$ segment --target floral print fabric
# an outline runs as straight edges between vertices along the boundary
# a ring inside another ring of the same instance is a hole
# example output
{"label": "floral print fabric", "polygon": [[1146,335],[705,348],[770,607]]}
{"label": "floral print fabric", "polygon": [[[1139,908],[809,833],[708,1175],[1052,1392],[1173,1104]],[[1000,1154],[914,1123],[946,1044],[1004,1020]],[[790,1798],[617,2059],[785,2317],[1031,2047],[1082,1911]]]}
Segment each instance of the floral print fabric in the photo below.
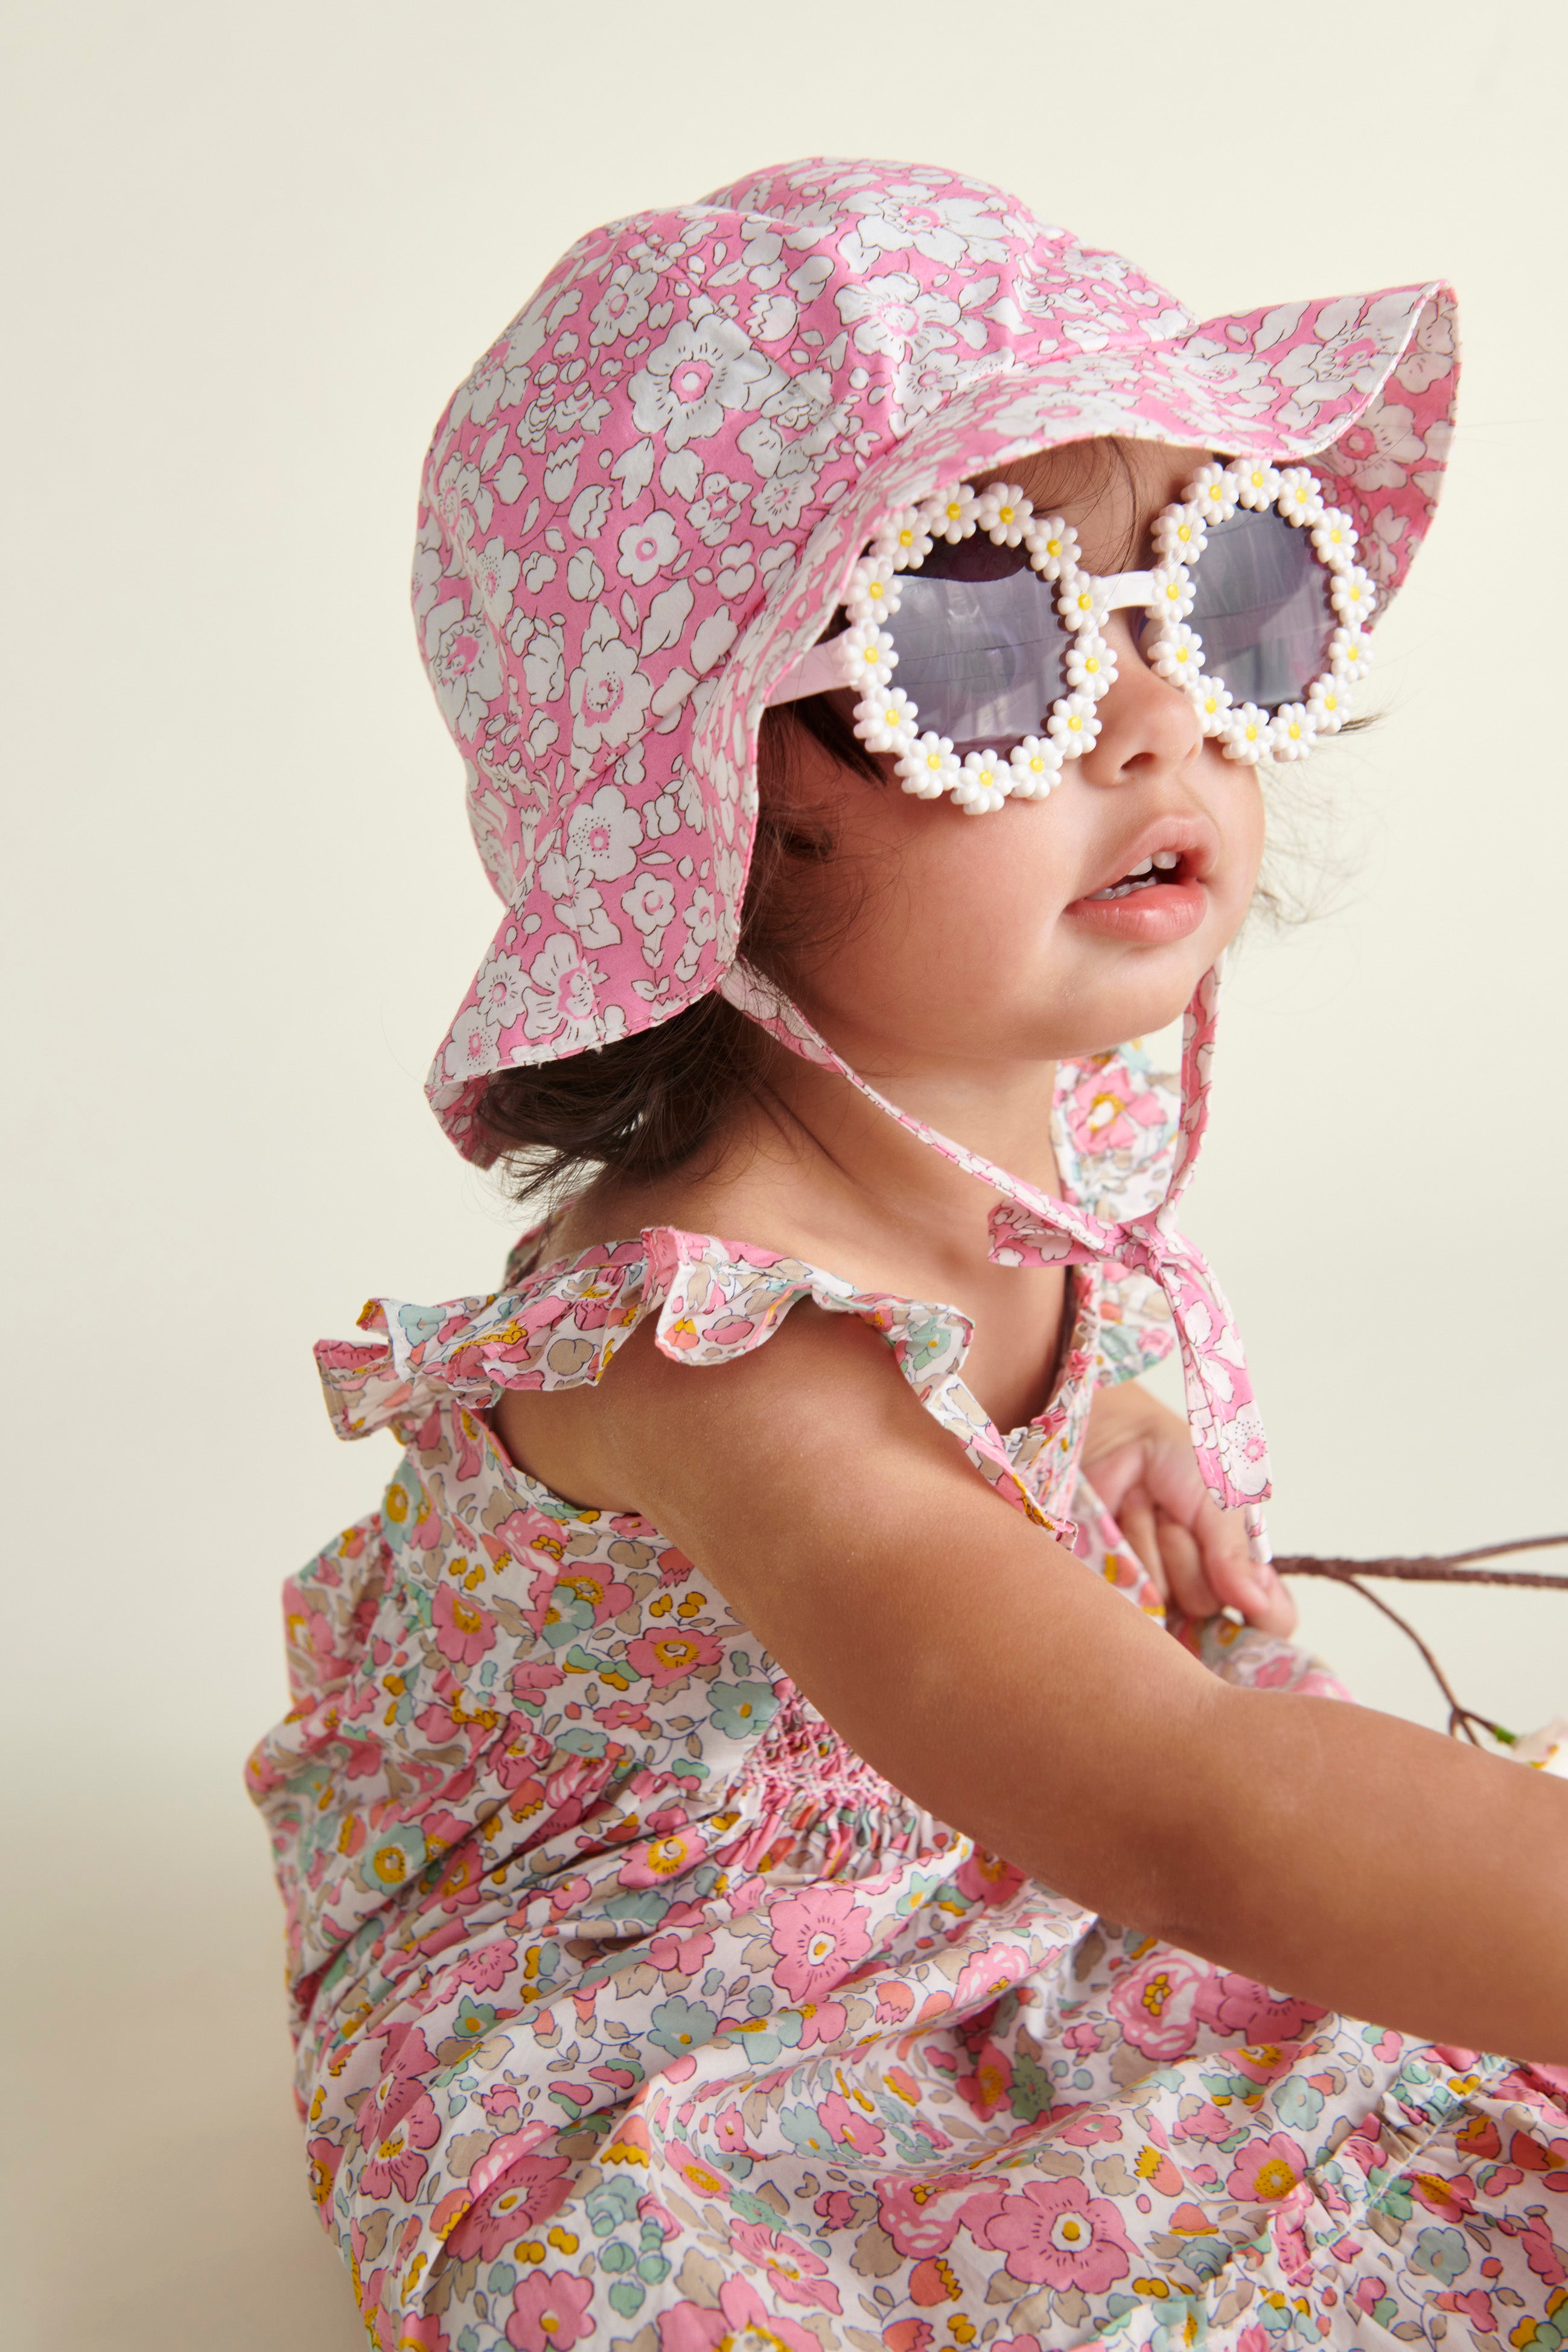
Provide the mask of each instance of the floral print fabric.
{"label": "floral print fabric", "polygon": [[1312,467],[1359,530],[1362,557],[1385,601],[1403,579],[1434,509],[1447,450],[1458,369],[1453,295],[1440,283],[1270,308],[1202,324],[1131,263],[1039,221],[1005,191],[932,166],[816,160],[758,173],[695,204],[619,219],[579,240],[479,362],[440,417],[426,462],[413,584],[414,615],[434,693],[463,759],[474,838],[507,914],[428,1074],[430,1100],[460,1149],[482,1152],[471,1115],[485,1077],[509,1066],[564,1056],[658,1024],[716,987],[733,962],[754,815],[756,727],[770,688],[826,625],[858,552],[889,513],[950,481],[1071,440],[1122,433]]}
{"label": "floral print fabric", "polygon": [[[963,1381],[969,1328],[952,1308],[866,1294],[821,1268],[667,1229],[544,1266],[521,1244],[498,1296],[431,1308],[373,1301],[364,1340],[318,1350],[341,1433],[394,1429],[405,1450],[378,1509],[324,1549],[286,1589],[293,1706],[250,1761],[286,1895],[300,2098],[321,2219],[346,2254],[371,2342],[442,2351],[816,2352],[1213,2344],[1243,2352],[1467,2338],[1551,2352],[1568,2336],[1568,2078],[1342,2021],[1087,1913],[922,1813],[839,1741],[690,1561],[645,1520],[569,1506],[505,1460],[484,1418],[502,1388],[593,1383],[642,1318],[693,1374],[764,1343],[804,1297],[880,1329],[905,1380],[1007,1500],[1054,1528],[1133,1605],[1158,1616],[1158,1598],[1077,1466],[1093,1384],[1135,1371],[1171,1344],[1146,1291],[1114,1265],[1079,1267],[1057,1392],[1037,1423],[994,1431]],[[1132,1055],[1067,1067],[1058,1097],[1062,1163],[1077,1193],[1115,1205],[1163,1191],[1176,1143],[1176,1097]],[[1218,1675],[1262,1687],[1336,1693],[1331,1678],[1296,1648],[1225,1622],[1173,1629]]]}

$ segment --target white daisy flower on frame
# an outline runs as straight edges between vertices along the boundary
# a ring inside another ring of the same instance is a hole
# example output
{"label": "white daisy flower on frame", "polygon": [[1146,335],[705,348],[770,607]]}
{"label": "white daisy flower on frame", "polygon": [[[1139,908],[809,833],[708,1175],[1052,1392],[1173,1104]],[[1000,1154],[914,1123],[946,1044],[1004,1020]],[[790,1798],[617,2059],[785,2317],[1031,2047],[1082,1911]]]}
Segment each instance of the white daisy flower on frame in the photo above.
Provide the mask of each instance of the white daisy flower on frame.
{"label": "white daisy flower on frame", "polygon": [[1008,761],[1014,775],[1009,797],[1026,800],[1046,798],[1060,777],[1062,756],[1058,745],[1049,740],[1028,735],[1014,747]]}
{"label": "white daisy flower on frame", "polygon": [[1271,732],[1270,754],[1279,761],[1291,761],[1306,757],[1313,748],[1317,730],[1308,706],[1298,702],[1281,705],[1275,714]]}
{"label": "white daisy flower on frame", "polygon": [[918,727],[918,711],[908,693],[891,686],[879,694],[869,694],[855,707],[854,734],[873,752],[904,754],[913,743]]}
{"label": "white daisy flower on frame", "polygon": [[1033,513],[1032,502],[1018,484],[994,484],[982,493],[976,512],[976,526],[986,532],[994,545],[1017,547],[1023,539]]}
{"label": "white daisy flower on frame", "polygon": [[1234,702],[1230,691],[1219,678],[1199,677],[1188,683],[1188,698],[1200,721],[1205,735],[1211,738],[1222,735]]}
{"label": "white daisy flower on frame", "polygon": [[1115,681],[1118,672],[1116,656],[1108,642],[1097,633],[1085,627],[1069,643],[1065,663],[1067,684],[1076,693],[1086,693],[1097,700],[1102,698]]}
{"label": "white daisy flower on frame", "polygon": [[1284,469],[1279,476],[1279,488],[1274,503],[1278,511],[1295,526],[1315,524],[1325,511],[1325,502],[1313,477],[1303,467]]}
{"label": "white daisy flower on frame", "polygon": [[1200,639],[1189,625],[1183,622],[1163,633],[1155,645],[1151,663],[1157,675],[1167,681],[1184,685],[1196,678],[1204,665],[1205,659]]}
{"label": "white daisy flower on frame", "polygon": [[1084,694],[1075,694],[1059,700],[1055,706],[1047,724],[1047,733],[1065,759],[1078,758],[1088,751],[1098,739],[1101,723],[1097,714],[1093,698]]}
{"label": "white daisy flower on frame", "polygon": [[1358,535],[1348,514],[1339,509],[1326,508],[1321,517],[1311,528],[1312,544],[1321,560],[1336,570],[1342,569],[1353,562]]}
{"label": "white daisy flower on frame", "polygon": [[1033,568],[1046,580],[1055,582],[1073,573],[1079,568],[1079,546],[1077,533],[1060,516],[1043,517],[1034,516],[1025,535]]}
{"label": "white daisy flower on frame", "polygon": [[940,538],[955,546],[975,530],[979,501],[972,487],[966,483],[960,483],[935,494],[921,504],[920,517],[923,528],[935,539]]}
{"label": "white daisy flower on frame", "polygon": [[1182,493],[1182,503],[1195,509],[1208,525],[1227,520],[1235,513],[1237,499],[1237,487],[1228,468],[1211,462],[1201,468]]}
{"label": "white daisy flower on frame", "polygon": [[1254,703],[1247,702],[1233,708],[1227,715],[1221,733],[1225,753],[1227,758],[1253,765],[1268,755],[1271,746],[1271,725],[1268,714]]}
{"label": "white daisy flower on frame", "polygon": [[993,750],[968,753],[959,778],[952,791],[952,802],[969,814],[993,813],[1002,806],[1012,787],[1010,764]]}
{"label": "white daisy flower on frame", "polygon": [[871,622],[854,623],[841,639],[847,683],[865,688],[889,685],[898,656],[889,632]]}
{"label": "white daisy flower on frame", "polygon": [[956,783],[962,772],[961,763],[956,760],[951,740],[929,730],[920,735],[896,763],[903,792],[928,800],[939,799]]}
{"label": "white daisy flower on frame", "polygon": [[1338,680],[1331,677],[1316,680],[1310,690],[1306,708],[1316,735],[1324,736],[1338,733],[1349,714],[1347,698]]}
{"label": "white daisy flower on frame", "polygon": [[900,594],[896,573],[890,559],[874,556],[862,561],[856,568],[845,598],[847,611],[852,623],[879,624],[898,611]]}
{"label": "white daisy flower on frame", "polygon": [[1352,684],[1364,677],[1373,658],[1372,647],[1364,629],[1348,625],[1335,630],[1329,646],[1329,669],[1334,679],[1342,686]]}
{"label": "white daisy flower on frame", "polygon": [[933,542],[921,520],[921,511],[918,507],[911,506],[901,509],[889,519],[871,541],[871,556],[891,564],[895,571],[916,567],[931,552]]}
{"label": "white daisy flower on frame", "polygon": [[1069,576],[1064,576],[1059,584],[1061,592],[1057,600],[1057,609],[1068,629],[1074,632],[1089,631],[1099,636],[1108,611],[1104,593],[1094,585],[1090,574],[1076,571]]}
{"label": "white daisy flower on frame", "polygon": [[1364,625],[1376,607],[1377,594],[1369,575],[1363,568],[1352,564],[1332,575],[1330,585],[1331,600],[1342,622],[1351,626]]}
{"label": "white daisy flower on frame", "polygon": [[1150,620],[1169,623],[1184,621],[1193,608],[1194,599],[1188,572],[1182,564],[1166,562],[1156,567],[1150,575],[1153,585],[1153,593],[1146,611]]}
{"label": "white daisy flower on frame", "polygon": [[1201,513],[1195,507],[1179,504],[1167,509],[1155,521],[1152,536],[1156,555],[1163,563],[1191,564],[1202,551],[1207,539],[1207,529]]}
{"label": "white daisy flower on frame", "polygon": [[1250,510],[1260,511],[1271,507],[1279,495],[1281,480],[1280,473],[1265,459],[1236,459],[1229,469],[1237,504]]}

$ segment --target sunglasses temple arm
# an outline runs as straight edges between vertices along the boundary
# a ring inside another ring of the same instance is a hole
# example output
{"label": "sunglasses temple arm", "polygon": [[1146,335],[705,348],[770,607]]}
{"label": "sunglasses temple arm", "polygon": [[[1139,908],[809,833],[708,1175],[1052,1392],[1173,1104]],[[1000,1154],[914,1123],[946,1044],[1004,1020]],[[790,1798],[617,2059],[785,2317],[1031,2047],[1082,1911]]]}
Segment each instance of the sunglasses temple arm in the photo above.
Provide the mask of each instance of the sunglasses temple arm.
{"label": "sunglasses temple arm", "polygon": [[780,677],[768,694],[765,707],[769,708],[843,688],[849,682],[845,674],[842,638],[836,638],[813,646]]}
{"label": "sunglasses temple arm", "polygon": [[1147,571],[1123,572],[1100,579],[1094,583],[1097,592],[1105,598],[1107,610],[1117,610],[1137,605],[1147,606],[1155,602],[1157,593],[1153,574]]}

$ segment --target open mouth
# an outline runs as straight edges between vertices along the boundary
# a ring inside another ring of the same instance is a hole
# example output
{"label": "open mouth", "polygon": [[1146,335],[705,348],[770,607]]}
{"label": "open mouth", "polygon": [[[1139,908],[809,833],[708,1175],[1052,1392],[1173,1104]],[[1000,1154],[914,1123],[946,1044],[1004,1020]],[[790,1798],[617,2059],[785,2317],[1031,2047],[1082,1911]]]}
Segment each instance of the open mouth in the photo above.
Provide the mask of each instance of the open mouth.
{"label": "open mouth", "polygon": [[1178,882],[1183,860],[1180,853],[1169,850],[1157,852],[1135,865],[1117,882],[1089,895],[1088,903],[1117,899],[1164,884]]}

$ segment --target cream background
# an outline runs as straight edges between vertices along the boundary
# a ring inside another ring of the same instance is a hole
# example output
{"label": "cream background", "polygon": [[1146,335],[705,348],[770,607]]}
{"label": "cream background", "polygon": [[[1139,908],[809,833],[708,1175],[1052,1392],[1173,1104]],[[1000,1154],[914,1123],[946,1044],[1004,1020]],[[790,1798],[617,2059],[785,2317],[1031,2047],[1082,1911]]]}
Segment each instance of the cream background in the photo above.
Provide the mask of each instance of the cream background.
{"label": "cream background", "polygon": [[[1095,12],[1046,4],[745,6],[272,0],[267,8],[10,3],[4,20],[8,238],[5,717],[11,747],[7,1213],[12,1365],[6,1722],[10,1997],[27,2122],[6,2132],[22,2306],[4,2325],[12,2347],[346,2347],[363,2339],[300,2186],[265,1843],[238,1788],[243,1751],[282,1705],[277,1592],[282,1574],[375,1498],[391,1451],[331,1438],[307,1352],[375,1289],[439,1299],[496,1278],[510,1217],[438,1136],[418,1079],[494,922],[462,817],[459,772],[416,662],[405,594],[419,457],[444,398],[562,248],[590,224],[807,152],[924,156],[1010,184],[1042,213],[1136,256],[1201,312],[1448,273],[1466,309],[1468,370],[1452,485],[1432,545],[1381,636],[1378,733],[1337,755],[1332,783],[1356,868],[1340,913],[1281,944],[1259,939],[1235,968],[1213,1144],[1192,1216],[1238,1307],[1275,1444],[1281,1549],[1432,1549],[1563,1524],[1562,655],[1560,10],[1365,5],[1340,18],[1212,0]],[[1410,1604],[1473,1703],[1526,1728],[1568,1705],[1568,1599],[1424,1593]],[[1372,1700],[1435,1720],[1415,1654],[1352,1596],[1306,1590],[1307,1627]]]}

